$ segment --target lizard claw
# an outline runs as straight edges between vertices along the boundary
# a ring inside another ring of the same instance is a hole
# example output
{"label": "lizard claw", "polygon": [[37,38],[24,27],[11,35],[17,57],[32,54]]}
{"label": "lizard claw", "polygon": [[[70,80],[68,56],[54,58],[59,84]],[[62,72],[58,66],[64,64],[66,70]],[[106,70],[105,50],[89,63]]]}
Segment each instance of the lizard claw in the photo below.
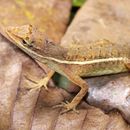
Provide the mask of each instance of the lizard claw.
{"label": "lizard claw", "polygon": [[67,104],[65,102],[61,102],[61,103],[52,107],[52,108],[56,109],[54,108],[61,108],[65,106],[63,105]]}
{"label": "lizard claw", "polygon": [[76,110],[76,106],[73,105],[67,101],[63,102],[60,104],[53,106],[53,108],[57,108],[62,107],[66,110],[61,111],[60,115],[61,114],[63,114],[72,110],[73,111],[76,113],[80,113],[78,112],[80,111]]}

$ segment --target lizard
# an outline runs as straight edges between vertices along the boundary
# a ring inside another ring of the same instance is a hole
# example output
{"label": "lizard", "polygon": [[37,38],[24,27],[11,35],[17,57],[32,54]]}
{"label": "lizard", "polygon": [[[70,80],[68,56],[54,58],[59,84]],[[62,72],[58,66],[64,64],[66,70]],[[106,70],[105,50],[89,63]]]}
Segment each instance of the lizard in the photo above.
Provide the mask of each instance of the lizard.
{"label": "lizard", "polygon": [[[9,27],[5,30],[7,34],[11,40],[15,45],[26,53],[31,57],[36,60],[46,65],[52,70],[50,75],[49,76],[48,81],[54,73],[55,72],[57,72],[62,75],[66,77],[81,88],[77,95],[76,95],[70,103],[69,102],[59,105],[65,108],[65,112],[72,110],[74,110],[88,91],[89,86],[87,82],[82,79],[82,77],[87,77],[104,75],[113,74],[124,72],[128,72],[130,69],[130,45],[126,43],[122,44],[113,43],[108,40],[104,39],[98,40],[86,45],[75,45],[69,48],[66,48],[60,45],[53,43],[52,41],[46,40],[44,42],[42,49],[38,48],[33,42],[31,35],[32,35],[32,26],[30,25],[31,26],[26,26],[26,30],[29,30],[27,31],[23,31],[22,26],[16,27]],[[43,86],[48,82],[44,83],[45,79],[41,79],[39,82],[38,87],[39,88]]]}

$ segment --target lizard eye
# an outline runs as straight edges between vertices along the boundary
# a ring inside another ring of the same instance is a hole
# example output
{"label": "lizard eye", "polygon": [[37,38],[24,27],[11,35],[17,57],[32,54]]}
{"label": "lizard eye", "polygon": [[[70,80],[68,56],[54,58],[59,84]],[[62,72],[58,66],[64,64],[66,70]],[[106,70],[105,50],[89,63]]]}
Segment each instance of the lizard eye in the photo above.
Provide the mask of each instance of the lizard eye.
{"label": "lizard eye", "polygon": [[22,43],[25,45],[30,46],[31,47],[33,43],[33,41],[29,43],[29,42],[23,39]]}
{"label": "lizard eye", "polygon": [[22,40],[22,42],[25,46],[27,44],[25,40]]}

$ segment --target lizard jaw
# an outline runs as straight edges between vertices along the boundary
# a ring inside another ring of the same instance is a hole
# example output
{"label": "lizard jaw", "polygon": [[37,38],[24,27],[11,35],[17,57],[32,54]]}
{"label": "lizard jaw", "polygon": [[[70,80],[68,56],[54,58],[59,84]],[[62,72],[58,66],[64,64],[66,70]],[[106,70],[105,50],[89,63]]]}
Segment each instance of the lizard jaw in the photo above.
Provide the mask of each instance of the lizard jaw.
{"label": "lizard jaw", "polygon": [[7,29],[6,32],[9,38],[12,42],[13,44],[17,45],[22,43],[22,39],[16,36],[10,32],[11,31]]}
{"label": "lizard jaw", "polygon": [[11,26],[7,27],[6,32],[9,37],[9,39],[10,37],[12,41],[13,39],[13,43],[14,41],[16,45],[17,44],[23,43],[24,40],[26,43],[30,43],[30,42],[32,39],[32,32],[33,28],[32,25],[24,25],[22,26],[15,27]]}

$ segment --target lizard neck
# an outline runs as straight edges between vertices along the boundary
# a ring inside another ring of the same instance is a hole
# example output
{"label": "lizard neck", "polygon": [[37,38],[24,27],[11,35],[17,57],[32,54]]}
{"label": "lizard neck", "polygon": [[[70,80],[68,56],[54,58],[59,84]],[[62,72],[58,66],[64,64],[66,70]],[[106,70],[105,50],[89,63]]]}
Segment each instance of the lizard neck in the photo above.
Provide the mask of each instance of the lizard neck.
{"label": "lizard neck", "polygon": [[41,62],[42,60],[42,63],[47,63],[48,60],[38,53],[36,52],[40,50],[36,48],[31,48],[30,46],[30,48],[25,46],[21,44],[22,45],[18,44],[17,45],[18,49],[19,48],[31,57],[35,59],[36,59],[36,60]]}
{"label": "lizard neck", "polygon": [[40,48],[34,45],[30,46],[22,44],[17,44],[17,46],[21,49],[27,54],[33,58],[45,64],[47,64],[51,62],[58,62],[58,64],[61,60],[61,62],[65,60],[67,53],[68,50],[58,45],[53,43],[50,47],[49,43],[47,46],[45,45],[42,47],[44,48]]}

